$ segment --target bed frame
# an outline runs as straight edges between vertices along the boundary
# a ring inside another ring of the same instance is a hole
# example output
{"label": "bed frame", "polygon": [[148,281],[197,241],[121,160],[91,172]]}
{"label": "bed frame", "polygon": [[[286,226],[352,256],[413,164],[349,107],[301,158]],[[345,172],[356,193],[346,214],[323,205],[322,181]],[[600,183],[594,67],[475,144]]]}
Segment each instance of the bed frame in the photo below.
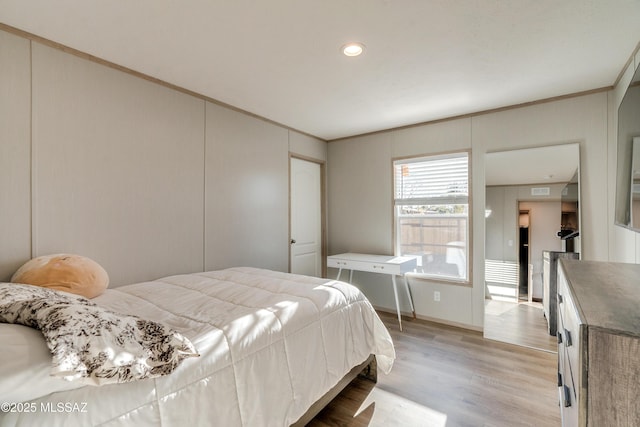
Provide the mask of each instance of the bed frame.
{"label": "bed frame", "polygon": [[310,407],[302,417],[291,426],[294,427],[302,427],[306,425],[344,389],[352,380],[359,376],[375,383],[377,382],[377,364],[375,356],[372,354],[361,364],[355,367],[349,372],[331,389]]}

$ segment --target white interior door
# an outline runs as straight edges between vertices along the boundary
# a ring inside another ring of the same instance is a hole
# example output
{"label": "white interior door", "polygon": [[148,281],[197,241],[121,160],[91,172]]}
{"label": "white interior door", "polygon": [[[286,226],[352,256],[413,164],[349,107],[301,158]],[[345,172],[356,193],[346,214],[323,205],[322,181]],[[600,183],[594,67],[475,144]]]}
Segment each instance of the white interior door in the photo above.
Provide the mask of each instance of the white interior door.
{"label": "white interior door", "polygon": [[321,164],[295,158],[291,158],[291,234],[290,257],[291,273],[321,277],[322,273],[322,207]]}

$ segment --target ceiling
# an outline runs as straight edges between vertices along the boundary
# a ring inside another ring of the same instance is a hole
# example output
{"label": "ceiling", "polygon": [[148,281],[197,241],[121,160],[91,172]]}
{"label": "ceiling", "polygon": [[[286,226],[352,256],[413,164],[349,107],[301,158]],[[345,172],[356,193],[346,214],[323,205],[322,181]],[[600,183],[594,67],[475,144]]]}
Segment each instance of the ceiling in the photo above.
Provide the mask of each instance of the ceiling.
{"label": "ceiling", "polygon": [[[612,86],[640,40],[640,0],[321,0],[180,0],[121,0],[99,1],[73,0],[0,0],[0,22],[167,82],[325,140],[344,137],[482,111]],[[361,41],[366,47],[364,54],[353,59],[339,53],[340,46],[349,41]]]}
{"label": "ceiling", "polygon": [[571,181],[579,166],[579,143],[558,145],[488,153],[485,156],[485,185],[489,186],[502,185],[515,185],[567,183]]}

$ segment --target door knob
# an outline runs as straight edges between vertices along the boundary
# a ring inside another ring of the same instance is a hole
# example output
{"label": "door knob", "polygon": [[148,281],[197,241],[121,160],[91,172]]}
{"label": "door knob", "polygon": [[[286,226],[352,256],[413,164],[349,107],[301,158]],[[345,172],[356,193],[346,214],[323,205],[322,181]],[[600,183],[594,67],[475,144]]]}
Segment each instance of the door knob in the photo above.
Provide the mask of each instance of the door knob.
{"label": "door knob", "polygon": [[296,242],[296,240],[295,239],[291,239],[290,242],[290,244],[295,244]]}

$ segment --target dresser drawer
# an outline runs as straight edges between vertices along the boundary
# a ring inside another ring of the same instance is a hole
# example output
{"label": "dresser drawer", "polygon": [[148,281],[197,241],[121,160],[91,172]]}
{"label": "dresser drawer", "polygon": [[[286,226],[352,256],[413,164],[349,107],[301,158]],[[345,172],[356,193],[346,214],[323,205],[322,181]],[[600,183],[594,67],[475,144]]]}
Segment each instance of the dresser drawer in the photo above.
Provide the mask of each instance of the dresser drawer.
{"label": "dresser drawer", "polygon": [[570,291],[563,271],[559,268],[557,286],[558,328],[557,332],[558,346],[559,381],[559,396],[563,426],[578,426],[580,416],[578,409],[580,404],[582,375],[581,344],[582,324],[572,295]]}
{"label": "dresser drawer", "polygon": [[[563,322],[559,301],[557,304],[557,332],[556,336],[558,344],[557,348],[558,360],[558,371],[559,375],[563,375],[565,372],[568,373],[570,372],[568,366],[566,366],[565,358],[566,349],[564,345],[564,320]],[[561,385],[559,380],[559,386]]]}
{"label": "dresser drawer", "polygon": [[558,379],[559,385],[558,389],[559,399],[559,403],[561,410],[562,426],[578,426],[579,411],[577,387],[576,380],[571,371],[567,353],[563,345],[558,345],[558,358],[561,368]]}
{"label": "dresser drawer", "polygon": [[561,319],[562,328],[557,331],[562,334],[562,344],[566,350],[567,357],[571,371],[576,379],[580,374],[581,367],[580,348],[581,339],[580,341],[581,325],[574,302],[570,293],[566,291],[563,296],[563,302],[559,304],[562,320]]}

